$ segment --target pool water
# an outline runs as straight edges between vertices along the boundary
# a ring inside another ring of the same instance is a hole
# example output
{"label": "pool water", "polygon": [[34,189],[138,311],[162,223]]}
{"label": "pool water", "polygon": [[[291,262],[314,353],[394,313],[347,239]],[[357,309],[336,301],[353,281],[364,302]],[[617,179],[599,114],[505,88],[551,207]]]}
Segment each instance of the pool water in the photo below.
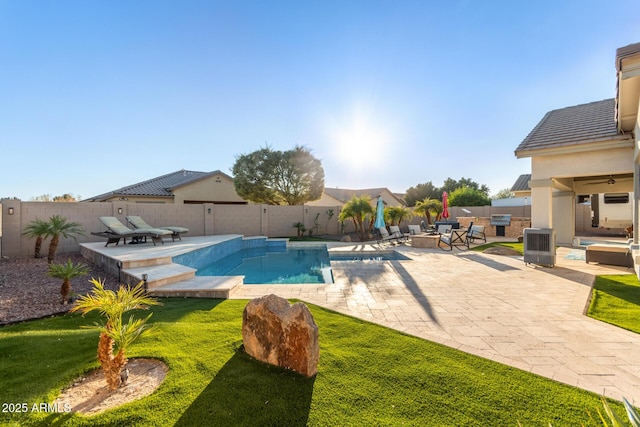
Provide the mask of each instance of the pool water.
{"label": "pool water", "polygon": [[244,284],[290,284],[299,283],[312,284],[333,283],[329,256],[326,246],[294,248],[274,248],[264,247],[243,249],[226,256],[211,264],[198,269],[196,276],[216,276],[245,275]]}

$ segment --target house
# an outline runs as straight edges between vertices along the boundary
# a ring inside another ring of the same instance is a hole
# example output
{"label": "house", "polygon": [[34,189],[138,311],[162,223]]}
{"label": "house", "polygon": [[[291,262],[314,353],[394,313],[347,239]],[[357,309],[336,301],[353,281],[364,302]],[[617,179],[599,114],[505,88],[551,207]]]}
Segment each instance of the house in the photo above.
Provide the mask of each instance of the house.
{"label": "house", "polygon": [[354,197],[368,196],[371,199],[372,205],[375,205],[378,197],[382,197],[385,206],[405,206],[404,200],[386,188],[356,189],[349,189],[331,188],[325,187],[322,197],[317,200],[305,203],[307,206],[342,206]]}
{"label": "house", "polygon": [[511,192],[514,193],[514,197],[518,198],[531,197],[531,190],[529,186],[529,182],[531,179],[531,174],[521,174],[513,185],[510,189]]}
{"label": "house", "polygon": [[[637,198],[640,193],[637,187],[640,176],[638,138],[638,108],[640,100],[640,43],[636,43],[616,50],[617,93],[615,98],[549,111],[516,149],[515,154],[517,158],[529,158],[531,162],[531,177],[529,181],[532,209],[532,227],[554,228],[558,244],[571,244],[575,233],[575,204],[589,194],[633,192],[633,225],[638,230],[638,205]],[[638,243],[637,232],[633,242]]]}
{"label": "house", "polygon": [[83,202],[93,202],[126,201],[136,203],[162,203],[195,204],[211,203],[220,204],[249,204],[236,193],[232,177],[218,170],[211,172],[202,172],[183,170],[174,172],[124,187],[90,198],[83,200]]}

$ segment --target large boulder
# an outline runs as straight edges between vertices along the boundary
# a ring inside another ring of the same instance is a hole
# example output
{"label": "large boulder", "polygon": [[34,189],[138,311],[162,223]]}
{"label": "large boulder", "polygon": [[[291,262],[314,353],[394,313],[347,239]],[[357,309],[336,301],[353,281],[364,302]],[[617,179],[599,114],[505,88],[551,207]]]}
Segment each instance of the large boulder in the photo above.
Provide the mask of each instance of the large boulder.
{"label": "large boulder", "polygon": [[310,377],[316,374],[319,356],[318,328],[307,306],[300,302],[290,305],[287,300],[272,294],[250,301],[244,309],[242,331],[244,348],[249,355],[264,362],[289,369]]}

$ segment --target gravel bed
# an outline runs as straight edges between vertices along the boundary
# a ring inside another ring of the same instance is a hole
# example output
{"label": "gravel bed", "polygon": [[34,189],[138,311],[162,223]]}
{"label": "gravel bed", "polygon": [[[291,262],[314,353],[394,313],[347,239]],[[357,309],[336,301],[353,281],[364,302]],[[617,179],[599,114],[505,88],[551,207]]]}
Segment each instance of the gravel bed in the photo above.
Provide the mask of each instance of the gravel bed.
{"label": "gravel bed", "polygon": [[[62,281],[47,275],[48,265],[45,258],[6,258],[0,259],[0,325],[49,316],[66,312],[73,306],[69,304],[63,305],[61,301],[60,289]],[[105,288],[116,290],[118,286],[117,280],[107,275],[105,271],[89,262],[78,253],[65,253],[57,255],[55,263],[64,263],[69,259],[75,263],[83,263],[90,268],[89,274],[71,280],[71,296],[88,293],[94,286],[88,281],[92,278],[105,279]]]}

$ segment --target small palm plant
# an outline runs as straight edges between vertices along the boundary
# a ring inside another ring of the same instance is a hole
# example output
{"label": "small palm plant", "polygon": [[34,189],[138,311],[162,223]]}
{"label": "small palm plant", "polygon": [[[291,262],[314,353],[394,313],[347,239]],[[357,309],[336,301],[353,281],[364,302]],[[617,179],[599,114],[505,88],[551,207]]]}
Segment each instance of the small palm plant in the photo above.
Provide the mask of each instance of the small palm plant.
{"label": "small palm plant", "polygon": [[411,219],[413,213],[411,209],[406,207],[400,206],[392,206],[390,207],[386,207],[384,212],[385,216],[385,220],[388,219],[391,225],[400,225],[402,221],[406,220]]}
{"label": "small palm plant", "polygon": [[32,238],[36,239],[35,243],[34,258],[41,258],[41,249],[43,241],[49,234],[49,223],[43,220],[37,219],[29,222],[22,232],[22,235]]}
{"label": "small palm plant", "polygon": [[86,265],[81,263],[75,264],[69,259],[65,264],[49,264],[48,275],[55,278],[62,279],[63,281],[60,292],[62,297],[62,304],[66,304],[68,301],[71,288],[71,279],[88,274],[90,269]]}
{"label": "small palm plant", "polygon": [[82,229],[80,224],[76,222],[71,222],[65,217],[59,215],[55,215],[50,218],[48,223],[49,229],[49,235],[52,237],[49,245],[47,261],[50,265],[54,261],[56,252],[61,236],[65,238],[73,237],[75,240],[77,235],[84,235],[84,231]]}
{"label": "small palm plant", "polygon": [[431,218],[435,216],[435,220],[438,221],[443,211],[443,207],[442,202],[436,199],[426,198],[425,199],[417,202],[414,208],[414,213],[425,216],[428,225],[432,224]]}
{"label": "small palm plant", "polygon": [[359,197],[355,196],[344,205],[338,217],[339,221],[345,221],[351,219],[362,242],[363,241],[367,240],[368,234],[371,230],[374,222],[373,217],[375,211],[371,204],[370,198],[367,195]]}
{"label": "small palm plant", "polygon": [[95,310],[103,316],[105,323],[94,326],[100,331],[98,350],[98,359],[103,370],[109,388],[114,391],[126,382],[126,376],[123,376],[123,370],[127,362],[126,353],[129,346],[140,336],[149,329],[147,323],[152,314],[142,319],[135,319],[132,315],[127,322],[123,323],[123,314],[131,310],[147,309],[152,305],[160,305],[159,302],[145,294],[142,281],[133,288],[121,286],[117,292],[105,289],[103,280],[91,279],[95,289],[89,294],[80,297],[71,311],[79,311],[85,314]]}

